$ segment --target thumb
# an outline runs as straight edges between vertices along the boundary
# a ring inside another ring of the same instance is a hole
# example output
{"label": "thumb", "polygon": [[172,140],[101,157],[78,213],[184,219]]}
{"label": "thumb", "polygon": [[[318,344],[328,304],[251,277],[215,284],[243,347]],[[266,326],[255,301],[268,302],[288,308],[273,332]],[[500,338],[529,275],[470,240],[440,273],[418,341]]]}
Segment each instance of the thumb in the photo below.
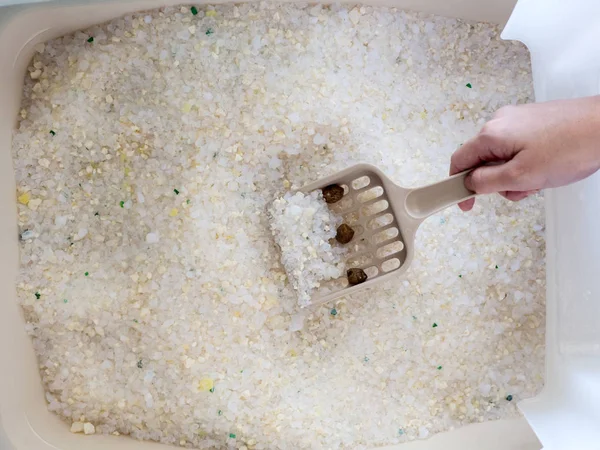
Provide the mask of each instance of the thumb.
{"label": "thumb", "polygon": [[478,194],[489,194],[504,191],[517,191],[522,190],[519,185],[522,183],[517,164],[514,159],[506,163],[497,165],[482,166],[475,169],[465,178],[465,186],[472,191]]}

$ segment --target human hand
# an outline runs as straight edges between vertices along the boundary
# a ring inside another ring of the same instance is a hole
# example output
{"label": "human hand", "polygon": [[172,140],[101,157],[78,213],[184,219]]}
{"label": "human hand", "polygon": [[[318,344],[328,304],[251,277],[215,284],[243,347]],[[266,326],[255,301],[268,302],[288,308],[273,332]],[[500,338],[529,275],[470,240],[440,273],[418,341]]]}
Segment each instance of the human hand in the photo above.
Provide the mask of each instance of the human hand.
{"label": "human hand", "polygon": [[[518,201],[542,189],[562,186],[584,179],[600,169],[600,96],[579,99],[554,101],[542,103],[503,107],[496,112],[491,120],[484,125],[479,134],[464,144],[451,156],[450,175],[475,168],[465,179],[465,187],[479,194],[499,193],[509,200]],[[464,211],[471,210],[476,199],[470,199],[458,205]]]}

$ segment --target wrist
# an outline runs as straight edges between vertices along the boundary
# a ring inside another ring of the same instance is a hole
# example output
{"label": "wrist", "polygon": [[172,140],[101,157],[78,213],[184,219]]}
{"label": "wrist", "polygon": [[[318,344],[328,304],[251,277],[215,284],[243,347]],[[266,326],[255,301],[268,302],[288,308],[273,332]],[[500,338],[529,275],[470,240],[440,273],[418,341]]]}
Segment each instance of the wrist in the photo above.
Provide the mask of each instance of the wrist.
{"label": "wrist", "polygon": [[600,170],[600,95],[581,99],[586,103],[584,111],[585,119],[584,131],[582,135],[582,147],[588,150],[583,153],[585,160],[588,160],[589,168],[594,172]]}
{"label": "wrist", "polygon": [[569,134],[572,141],[570,145],[576,148],[585,149],[584,154],[589,155],[586,159],[591,157],[600,169],[600,95],[577,99],[571,100],[577,107],[572,111],[574,117],[573,128]]}

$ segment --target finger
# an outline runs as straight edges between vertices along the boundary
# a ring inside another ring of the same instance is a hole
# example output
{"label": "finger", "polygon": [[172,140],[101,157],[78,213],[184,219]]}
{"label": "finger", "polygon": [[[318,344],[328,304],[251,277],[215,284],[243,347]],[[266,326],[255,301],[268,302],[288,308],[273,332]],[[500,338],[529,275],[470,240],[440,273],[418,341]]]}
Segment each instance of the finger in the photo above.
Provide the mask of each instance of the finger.
{"label": "finger", "polygon": [[505,191],[523,191],[524,183],[527,181],[523,175],[520,161],[514,159],[506,163],[499,165],[484,166],[474,169],[465,179],[465,186],[469,189],[479,194],[487,194]]}
{"label": "finger", "polygon": [[512,157],[505,155],[506,151],[497,148],[493,144],[494,139],[488,135],[480,133],[476,136],[465,143],[452,155],[450,167],[450,176],[481,165],[485,163],[503,161]]}
{"label": "finger", "polygon": [[484,157],[486,156],[483,151],[480,141],[478,141],[478,136],[476,136],[462,145],[459,149],[455,151],[451,158],[449,174],[452,175],[459,173],[470,168],[478,166],[485,160]]}
{"label": "finger", "polygon": [[470,211],[473,207],[475,202],[475,198],[472,198],[458,204],[459,208],[463,211],[466,212]]}
{"label": "finger", "polygon": [[539,192],[539,190],[530,190],[528,191],[509,191],[505,193],[504,193],[503,197],[511,201],[516,202],[520,201],[526,198]]}
{"label": "finger", "polygon": [[529,192],[525,191],[508,191],[505,196],[506,199],[510,201],[516,202],[520,201],[524,199],[530,195]]}

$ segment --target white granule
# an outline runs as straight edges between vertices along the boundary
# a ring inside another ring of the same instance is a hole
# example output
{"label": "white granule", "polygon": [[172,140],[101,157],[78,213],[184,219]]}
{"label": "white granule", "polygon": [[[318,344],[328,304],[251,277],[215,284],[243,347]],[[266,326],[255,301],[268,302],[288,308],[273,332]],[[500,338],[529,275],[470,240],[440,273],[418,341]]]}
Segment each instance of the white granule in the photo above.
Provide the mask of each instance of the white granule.
{"label": "white granule", "polygon": [[275,199],[269,209],[270,225],[275,240],[281,251],[281,261],[287,274],[288,279],[298,296],[298,304],[302,307],[308,306],[311,302],[311,293],[320,286],[321,282],[341,277],[345,271],[344,256],[347,250],[340,246],[332,245],[329,241],[335,238],[337,228],[342,222],[342,218],[333,213],[328,207],[320,191],[314,191],[308,194],[298,192],[294,194],[288,192],[282,197]]}
{"label": "white granule", "polygon": [[80,422],[73,422],[71,426],[70,431],[73,433],[80,433],[84,432],[85,428],[84,423]]}
{"label": "white granule", "polygon": [[405,12],[387,8],[251,3],[198,8],[197,16],[186,6],[130,15],[46,43],[35,54],[25,79],[22,110],[13,142],[17,187],[21,266],[17,289],[40,368],[49,409],[69,423],[93,423],[96,434],[118,434],[196,448],[301,449],[358,449],[405,442],[470,423],[520,415],[515,403],[536,394],[544,383],[544,213],[540,196],[515,204],[494,196],[479,198],[472,214],[451,208],[425,221],[417,235],[415,260],[406,275],[334,303],[298,313],[296,294],[287,281],[265,212],[274,198],[360,161],[377,165],[400,185],[415,186],[444,178],[452,151],[475,134],[500,105],[532,100],[529,54],[521,44],[500,41],[496,26]]}

